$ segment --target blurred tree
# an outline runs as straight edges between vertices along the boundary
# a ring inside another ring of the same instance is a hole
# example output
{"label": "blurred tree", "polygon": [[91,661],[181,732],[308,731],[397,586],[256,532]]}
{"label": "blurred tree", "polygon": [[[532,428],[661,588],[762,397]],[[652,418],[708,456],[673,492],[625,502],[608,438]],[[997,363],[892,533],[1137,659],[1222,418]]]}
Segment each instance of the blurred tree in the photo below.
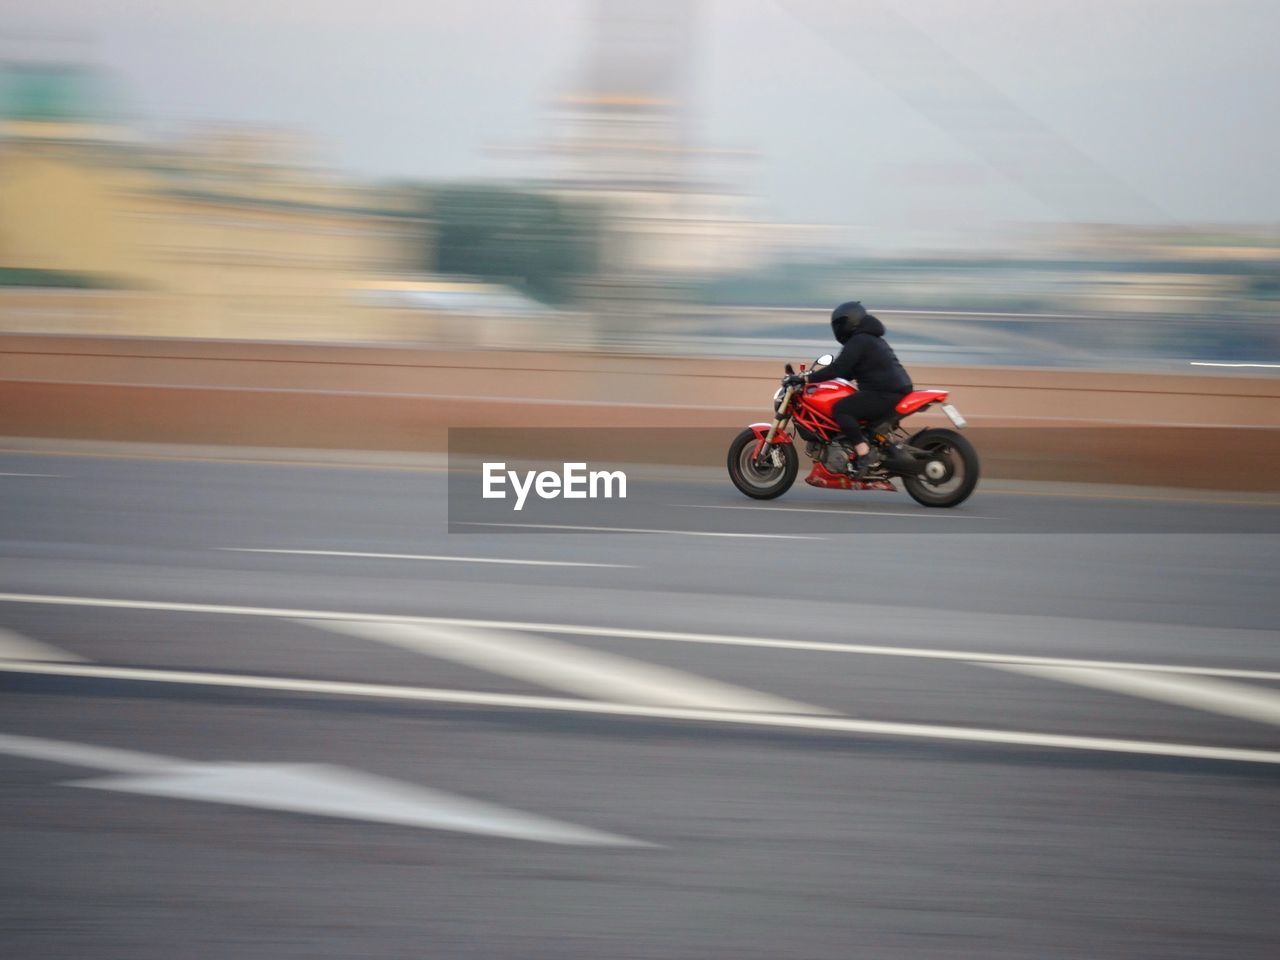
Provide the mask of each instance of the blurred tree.
{"label": "blurred tree", "polygon": [[34,268],[0,266],[0,287],[20,287],[82,289],[127,289],[129,285],[116,278],[100,274],[80,273],[57,270]]}
{"label": "blurred tree", "polygon": [[441,274],[470,276],[508,284],[535,298],[554,305],[573,301],[577,282],[596,273],[601,226],[598,212],[589,205],[546,194],[480,184],[463,184],[422,188],[436,233],[426,266]]}

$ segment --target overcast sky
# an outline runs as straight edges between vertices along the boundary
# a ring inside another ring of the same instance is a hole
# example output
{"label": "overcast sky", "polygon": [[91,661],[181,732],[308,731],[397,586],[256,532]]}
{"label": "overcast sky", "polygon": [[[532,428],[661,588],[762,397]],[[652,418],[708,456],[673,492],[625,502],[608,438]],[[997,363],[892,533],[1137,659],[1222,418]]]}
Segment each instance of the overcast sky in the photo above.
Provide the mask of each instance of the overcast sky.
{"label": "overcast sky", "polygon": [[[689,92],[700,138],[710,145],[751,150],[755,156],[727,171],[779,219],[902,227],[936,222],[985,224],[1008,220],[1280,221],[1280,65],[1280,3],[1275,0],[878,0],[708,0],[700,5],[694,78]],[[187,121],[245,121],[307,131],[334,165],[363,174],[433,178],[486,176],[507,171],[486,149],[537,141],[546,132],[542,111],[548,99],[572,89],[583,60],[592,0],[39,0],[0,0],[0,38],[13,50],[15,34],[76,34],[85,57],[115,71],[131,113],[152,130]]]}

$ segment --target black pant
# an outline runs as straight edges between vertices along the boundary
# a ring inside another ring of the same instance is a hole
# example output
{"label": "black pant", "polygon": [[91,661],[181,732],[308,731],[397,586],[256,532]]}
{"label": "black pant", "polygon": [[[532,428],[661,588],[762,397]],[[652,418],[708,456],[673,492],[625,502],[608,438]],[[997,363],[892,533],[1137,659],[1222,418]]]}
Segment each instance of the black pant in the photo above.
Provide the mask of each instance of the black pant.
{"label": "black pant", "polygon": [[834,418],[845,436],[852,444],[857,445],[865,440],[859,421],[877,422],[888,415],[905,394],[896,392],[892,393],[866,390],[860,390],[854,394],[839,401],[833,407]]}

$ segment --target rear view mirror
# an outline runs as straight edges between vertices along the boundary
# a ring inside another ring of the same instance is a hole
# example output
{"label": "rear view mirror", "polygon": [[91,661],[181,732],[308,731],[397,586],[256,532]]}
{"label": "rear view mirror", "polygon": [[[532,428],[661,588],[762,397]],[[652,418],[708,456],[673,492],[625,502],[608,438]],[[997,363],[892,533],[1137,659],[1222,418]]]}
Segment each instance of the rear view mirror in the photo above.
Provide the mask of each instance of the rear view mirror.
{"label": "rear view mirror", "polygon": [[824,354],[815,360],[813,366],[815,368],[829,365],[833,360],[833,356],[830,354]]}

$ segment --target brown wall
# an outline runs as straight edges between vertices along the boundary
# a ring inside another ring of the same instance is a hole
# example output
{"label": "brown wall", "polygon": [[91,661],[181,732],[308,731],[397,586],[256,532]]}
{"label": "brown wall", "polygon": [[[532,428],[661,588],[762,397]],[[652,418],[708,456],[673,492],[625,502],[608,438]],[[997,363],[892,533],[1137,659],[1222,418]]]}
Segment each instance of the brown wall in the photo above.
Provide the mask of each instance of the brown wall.
{"label": "brown wall", "polygon": [[[517,425],[721,426],[729,437],[735,427],[767,417],[780,362],[558,353],[447,352],[438,350],[115,338],[13,336],[0,336],[0,435],[162,442],[397,450],[442,450],[447,427]],[[945,387],[968,418],[988,476],[1260,490],[1280,490],[1280,379],[915,366],[912,371],[919,385]],[[926,415],[920,425],[943,422],[937,415]]]}

